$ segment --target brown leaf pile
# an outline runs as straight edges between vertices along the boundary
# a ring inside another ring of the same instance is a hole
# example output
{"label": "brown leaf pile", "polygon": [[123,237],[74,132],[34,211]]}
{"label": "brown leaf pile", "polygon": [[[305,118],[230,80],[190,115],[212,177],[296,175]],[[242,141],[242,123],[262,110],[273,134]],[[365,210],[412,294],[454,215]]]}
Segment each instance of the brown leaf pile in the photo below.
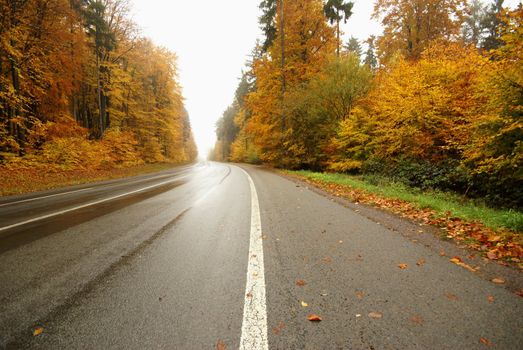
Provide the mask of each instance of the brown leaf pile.
{"label": "brown leaf pile", "polygon": [[287,173],[286,175],[294,177],[324,190],[338,197],[342,197],[355,202],[359,202],[387,210],[404,217],[425,224],[439,227],[446,231],[446,236],[463,245],[484,253],[488,259],[498,261],[502,264],[513,263],[523,270],[523,248],[521,235],[508,229],[494,230],[477,221],[467,221],[452,216],[452,213],[448,212],[443,215],[433,210],[425,208],[420,208],[408,202],[397,199],[384,198],[360,189],[355,189],[346,185],[341,185],[313,179],[300,175]]}

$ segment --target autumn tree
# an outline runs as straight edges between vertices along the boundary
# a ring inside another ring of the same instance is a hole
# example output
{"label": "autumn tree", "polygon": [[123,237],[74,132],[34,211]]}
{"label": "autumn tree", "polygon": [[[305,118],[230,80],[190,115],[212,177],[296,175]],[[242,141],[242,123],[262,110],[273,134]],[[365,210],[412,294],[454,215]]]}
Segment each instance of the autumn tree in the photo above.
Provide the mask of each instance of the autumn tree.
{"label": "autumn tree", "polygon": [[[254,63],[253,71],[256,78],[256,90],[247,96],[247,104],[252,113],[248,128],[253,136],[261,158],[269,162],[283,164],[295,161],[296,155],[300,153],[299,139],[292,134],[296,120],[294,115],[287,114],[285,109],[286,99],[282,94],[284,81],[287,86],[286,94],[291,94],[293,90],[308,81],[324,67],[336,47],[333,30],[328,26],[323,11],[323,3],[318,0],[301,0],[284,2],[283,12],[285,17],[284,27],[285,37],[285,45],[283,49],[280,40],[281,30],[277,31],[276,39],[265,55]],[[276,19],[276,28],[279,28],[281,17],[278,11]],[[284,70],[281,69],[282,57],[285,57]]]}
{"label": "autumn tree", "polygon": [[358,56],[350,53],[337,59],[333,59],[316,75],[306,84],[295,90],[289,97],[286,107],[293,117],[293,135],[295,139],[295,144],[299,145],[300,152],[295,161],[299,166],[314,169],[321,169],[325,167],[332,152],[329,142],[335,134],[340,122],[351,116],[353,108],[367,93],[371,86],[372,74],[369,68],[361,63]]}
{"label": "autumn tree", "polygon": [[481,83],[479,96],[487,101],[478,115],[472,140],[466,152],[465,163],[467,167],[472,173],[476,186],[475,190],[481,194],[487,194],[489,199],[521,208],[523,195],[523,41],[523,7],[520,3],[517,9],[507,12],[500,20],[502,24],[502,30],[499,34],[502,44],[498,49],[491,51],[490,69],[484,71],[485,75]]}
{"label": "autumn tree", "polygon": [[64,170],[78,168],[92,168],[133,165],[146,161],[186,161],[194,159],[196,151],[177,78],[175,56],[166,50],[157,47],[147,40],[136,40],[136,25],[130,20],[128,2],[124,0],[28,0],[0,1],[0,166],[15,164],[26,164],[32,168],[48,169],[54,167]]}
{"label": "autumn tree", "polygon": [[72,30],[78,22],[78,17],[67,0],[55,0],[45,1],[23,0],[11,1],[1,0],[0,5],[1,13],[0,22],[0,150],[4,155],[13,154],[23,155],[31,145],[27,143],[36,129],[40,129],[45,122],[57,120],[64,116],[67,109],[67,97],[75,87],[72,76],[81,69],[82,59],[70,60],[70,51],[82,53],[83,35]]}
{"label": "autumn tree", "polygon": [[409,59],[418,59],[423,51],[428,48],[430,43],[439,40],[447,41],[457,39],[463,20],[465,0],[376,0],[373,17],[381,20],[385,32],[378,39],[377,45],[381,61],[387,61],[398,51]]}

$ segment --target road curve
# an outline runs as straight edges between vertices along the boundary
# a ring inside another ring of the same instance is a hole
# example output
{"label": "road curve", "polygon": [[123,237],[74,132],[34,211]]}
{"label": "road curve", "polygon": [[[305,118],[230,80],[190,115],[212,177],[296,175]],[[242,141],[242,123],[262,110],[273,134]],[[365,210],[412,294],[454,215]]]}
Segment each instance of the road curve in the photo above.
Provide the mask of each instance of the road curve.
{"label": "road curve", "polygon": [[[0,200],[0,348],[89,349],[186,349],[245,348],[305,349],[483,349],[488,342],[491,349],[520,349],[523,343],[522,298],[454,264],[432,247],[417,243],[320,194],[258,167],[203,163],[159,174]],[[309,313],[321,316],[322,322],[307,321]],[[43,327],[43,333],[33,337],[35,327]],[[260,223],[254,222],[258,203]],[[254,327],[245,325],[255,317]],[[259,197],[254,202],[253,187]]]}

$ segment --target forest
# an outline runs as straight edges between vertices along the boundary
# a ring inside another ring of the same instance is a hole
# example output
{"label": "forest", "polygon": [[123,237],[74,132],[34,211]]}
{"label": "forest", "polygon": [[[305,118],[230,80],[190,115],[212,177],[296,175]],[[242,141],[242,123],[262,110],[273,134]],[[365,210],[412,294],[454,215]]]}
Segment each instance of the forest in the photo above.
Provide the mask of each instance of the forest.
{"label": "forest", "polygon": [[128,0],[0,0],[0,172],[7,178],[26,170],[36,173],[61,172],[82,169],[113,169],[149,163],[182,163],[195,160],[197,153],[177,74],[176,55],[140,35],[140,28],[131,20],[130,5]]}
{"label": "forest", "polygon": [[354,2],[339,0],[262,0],[260,23],[264,36],[255,46],[241,78],[233,101],[216,125],[217,141],[211,156],[216,160],[267,164],[283,169],[298,169],[385,177],[419,188],[456,192],[468,198],[480,198],[491,206],[521,209],[523,204],[523,5],[513,9],[505,7],[502,0],[484,2],[477,0],[376,0],[372,17],[382,23],[383,35],[370,37],[362,42],[353,37],[343,43],[340,23],[351,23]]}

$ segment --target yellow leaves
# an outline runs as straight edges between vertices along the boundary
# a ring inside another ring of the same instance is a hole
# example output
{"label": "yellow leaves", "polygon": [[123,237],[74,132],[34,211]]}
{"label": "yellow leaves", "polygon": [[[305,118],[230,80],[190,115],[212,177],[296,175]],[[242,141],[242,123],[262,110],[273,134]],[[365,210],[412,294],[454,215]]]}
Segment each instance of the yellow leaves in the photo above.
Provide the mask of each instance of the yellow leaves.
{"label": "yellow leaves", "polygon": [[505,284],[505,279],[498,277],[494,278],[491,281],[496,284]]}
{"label": "yellow leaves", "polygon": [[33,331],[33,336],[38,336],[44,332],[44,328],[42,327],[36,327]]}
{"label": "yellow leaves", "polygon": [[219,340],[216,345],[216,350],[227,350],[227,346],[226,346],[225,342],[224,342],[221,340]]}
{"label": "yellow leaves", "polygon": [[451,262],[468,270],[472,272],[476,272],[476,269],[475,269],[471,266],[465,263],[461,260],[462,259],[458,257],[454,257],[450,259],[450,263]]}
{"label": "yellow leaves", "polygon": [[306,301],[301,301],[301,306],[304,307],[308,307],[308,303],[304,302]]}
{"label": "yellow leaves", "polygon": [[406,269],[408,266],[408,265],[404,263],[400,263],[399,265],[398,263],[398,268],[402,269]]}

